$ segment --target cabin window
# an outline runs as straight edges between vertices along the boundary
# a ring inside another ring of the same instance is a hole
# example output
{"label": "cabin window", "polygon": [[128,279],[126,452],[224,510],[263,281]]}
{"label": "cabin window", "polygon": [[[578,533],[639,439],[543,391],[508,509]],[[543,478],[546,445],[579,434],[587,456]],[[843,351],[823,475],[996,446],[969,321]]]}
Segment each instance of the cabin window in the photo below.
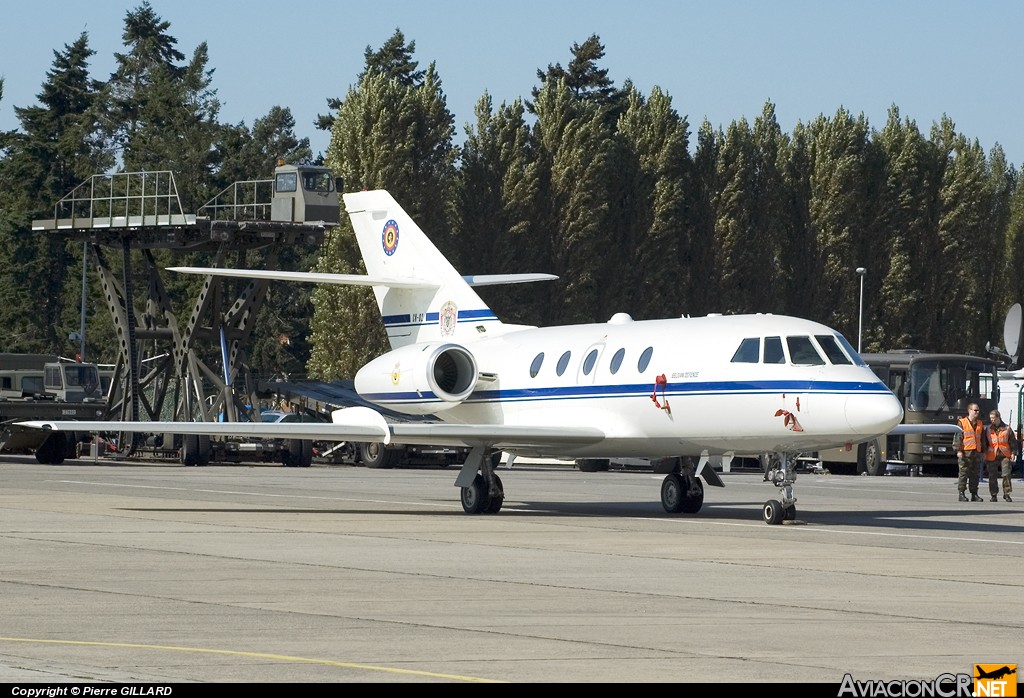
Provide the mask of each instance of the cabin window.
{"label": "cabin window", "polygon": [[653,347],[649,347],[644,350],[639,359],[638,364],[638,372],[642,373],[646,370],[648,366],[653,353]]}
{"label": "cabin window", "polygon": [[760,356],[760,338],[744,338],[732,358],[730,362],[739,363],[758,363]]}
{"label": "cabin window", "polygon": [[844,354],[837,341],[834,335],[816,335],[815,338],[830,362],[835,365],[847,365],[852,363],[848,357]]}
{"label": "cabin window", "polygon": [[625,348],[619,348],[614,355],[610,363],[610,370],[611,374],[616,374],[620,367],[624,357],[625,352]]}
{"label": "cabin window", "polygon": [[583,371],[584,375],[589,375],[593,369],[597,359],[598,353],[597,349],[593,349],[587,356],[584,361],[583,366]]}
{"label": "cabin window", "polygon": [[285,173],[280,173],[276,176],[275,189],[278,192],[293,192],[297,191],[297,174],[293,172],[287,172]]}
{"label": "cabin window", "polygon": [[558,361],[556,365],[556,373],[559,377],[563,375],[567,367],[571,357],[571,351],[565,351],[561,356]]}
{"label": "cabin window", "polygon": [[535,378],[538,374],[540,370],[543,363],[544,357],[544,353],[542,352],[536,356],[531,365],[530,370],[530,377]]}
{"label": "cabin window", "polygon": [[764,347],[764,363],[769,364],[781,364],[786,363],[785,357],[782,346],[781,337],[775,336],[765,338]]}
{"label": "cabin window", "polygon": [[787,338],[787,343],[792,363],[799,365],[824,365],[825,361],[813,345],[809,337],[805,336],[792,336]]}
{"label": "cabin window", "polygon": [[22,379],[21,386],[22,392],[30,394],[41,393],[44,391],[43,384],[43,380],[41,376],[27,376]]}

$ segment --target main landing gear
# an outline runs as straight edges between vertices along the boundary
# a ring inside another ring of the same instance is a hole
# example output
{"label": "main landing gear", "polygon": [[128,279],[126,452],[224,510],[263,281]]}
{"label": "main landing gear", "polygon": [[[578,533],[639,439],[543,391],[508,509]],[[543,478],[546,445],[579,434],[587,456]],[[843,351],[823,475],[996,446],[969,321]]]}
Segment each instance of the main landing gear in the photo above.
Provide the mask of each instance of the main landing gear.
{"label": "main landing gear", "polygon": [[474,447],[470,452],[455,483],[461,490],[460,498],[464,511],[468,514],[494,514],[500,512],[504,499],[503,486],[500,477],[494,472],[500,461],[501,451],[490,451],[482,447]]}
{"label": "main landing gear", "polygon": [[711,465],[708,457],[701,457],[697,463],[688,457],[662,459],[655,464],[655,472],[668,472],[662,483],[661,492],[661,500],[664,510],[669,513],[695,514],[702,508],[704,498],[704,485],[702,477],[711,485],[724,488],[724,484]]}
{"label": "main landing gear", "polygon": [[764,479],[779,488],[779,500],[771,499],[764,503],[762,512],[764,520],[767,524],[776,525],[786,521],[796,520],[796,499],[794,495],[792,486],[797,476],[788,453],[779,454],[768,454],[766,458]]}

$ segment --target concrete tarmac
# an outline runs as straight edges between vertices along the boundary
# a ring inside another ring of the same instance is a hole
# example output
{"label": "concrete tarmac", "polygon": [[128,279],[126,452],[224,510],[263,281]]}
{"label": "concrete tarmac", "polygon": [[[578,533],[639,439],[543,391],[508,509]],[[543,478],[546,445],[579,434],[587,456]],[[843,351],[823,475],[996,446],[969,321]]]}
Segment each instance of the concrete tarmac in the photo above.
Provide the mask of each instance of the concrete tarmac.
{"label": "concrete tarmac", "polygon": [[60,466],[41,466],[32,459],[6,456],[0,463],[0,683],[109,682],[827,682],[935,678],[944,673],[970,673],[975,663],[1023,663],[1024,486],[1016,479],[1018,502],[985,502],[960,504],[951,478],[799,475],[797,521],[780,527],[763,524],[760,505],[776,492],[758,473],[724,473],[725,489],[706,487],[704,508],[697,515],[668,515],[660,505],[661,476],[635,470],[585,474],[566,466],[502,468],[506,502],[498,515],[466,516],[459,503],[455,468],[386,470],[316,465],[307,469],[240,465],[188,468],[178,465],[72,461]]}

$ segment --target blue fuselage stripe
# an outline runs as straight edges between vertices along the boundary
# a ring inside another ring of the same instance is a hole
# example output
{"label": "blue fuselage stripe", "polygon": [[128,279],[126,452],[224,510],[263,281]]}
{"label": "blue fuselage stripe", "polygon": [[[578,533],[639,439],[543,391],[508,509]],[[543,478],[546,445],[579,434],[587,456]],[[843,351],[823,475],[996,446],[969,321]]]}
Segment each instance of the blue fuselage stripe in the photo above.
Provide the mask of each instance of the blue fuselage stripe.
{"label": "blue fuselage stripe", "polygon": [[[883,383],[792,380],[774,381],[739,381],[668,384],[663,389],[659,386],[657,390],[657,396],[678,397],[695,396],[791,393],[838,394],[892,394]],[[623,384],[619,385],[585,385],[498,390],[475,390],[466,401],[467,404],[500,401],[556,400],[649,397],[654,391],[650,384]],[[440,399],[431,392],[409,392],[374,393],[363,395],[365,399],[379,403],[411,403],[436,402]]]}
{"label": "blue fuselage stripe", "polygon": [[[413,321],[413,316],[409,314],[400,314],[383,316],[385,327],[400,326],[417,326],[438,323],[440,316],[438,312],[428,312],[422,316],[422,320]],[[480,309],[478,310],[459,310],[457,320],[458,322],[491,321],[498,319],[490,309]]]}

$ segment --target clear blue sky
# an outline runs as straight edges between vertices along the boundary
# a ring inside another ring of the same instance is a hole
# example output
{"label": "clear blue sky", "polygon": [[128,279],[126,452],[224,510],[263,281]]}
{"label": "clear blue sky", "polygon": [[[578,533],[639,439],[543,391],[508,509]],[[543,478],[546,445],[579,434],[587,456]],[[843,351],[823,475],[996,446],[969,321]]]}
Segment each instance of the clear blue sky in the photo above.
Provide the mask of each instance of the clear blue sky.
{"label": "clear blue sky", "polygon": [[[597,33],[607,50],[602,64],[618,86],[629,78],[646,94],[655,84],[669,93],[678,112],[687,117],[694,134],[705,117],[717,128],[742,117],[752,121],[770,99],[783,132],[843,106],[880,130],[893,103],[925,133],[946,113],[960,132],[978,140],[986,153],[998,142],[1018,169],[1024,161],[1024,92],[1021,88],[1024,3],[1009,1],[952,2],[948,0],[717,2],[683,0],[638,2],[527,0],[499,3],[467,0],[327,2],[151,0],[156,13],[171,23],[169,31],[187,57],[201,41],[207,41],[224,122],[251,124],[276,104],[291,108],[300,136],[309,136],[315,152],[325,149],[329,137],[311,126],[318,113],[326,113],[326,97],[343,96],[363,67],[365,47],[378,48],[398,27],[414,45],[422,68],[435,61],[462,141],[463,125],[473,120],[473,106],[486,89],[496,104],[528,96],[537,83],[536,70],[552,63],[568,64],[571,46]],[[96,53],[91,64],[93,77],[105,80],[114,69],[113,52],[122,50],[123,16],[142,2],[39,0],[7,7],[0,42],[0,73],[5,83],[0,109],[0,130],[18,128],[12,107],[33,105],[54,53],[86,30]]]}

